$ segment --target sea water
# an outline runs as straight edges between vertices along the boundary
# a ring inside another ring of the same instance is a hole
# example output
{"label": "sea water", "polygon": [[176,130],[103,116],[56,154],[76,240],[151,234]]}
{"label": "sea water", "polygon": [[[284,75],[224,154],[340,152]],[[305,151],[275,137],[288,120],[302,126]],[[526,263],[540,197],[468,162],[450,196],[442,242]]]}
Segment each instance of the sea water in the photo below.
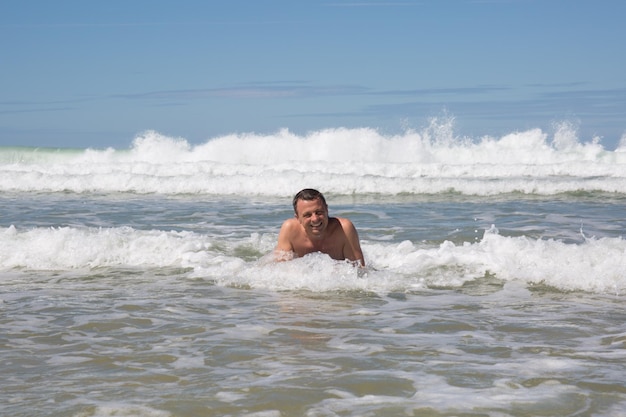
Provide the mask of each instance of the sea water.
{"label": "sea water", "polygon": [[[271,135],[238,134],[215,138],[198,145],[150,131],[138,136],[128,149],[72,149],[0,148],[0,415],[17,416],[626,416],[626,239],[626,141],[610,151],[597,140],[582,141],[566,125],[548,134],[536,128],[499,137],[457,138],[446,124],[391,137],[371,129],[331,129],[300,136],[284,130]],[[292,216],[291,197],[302,188],[315,187],[326,195],[331,215],[349,217],[357,227],[367,266],[364,270],[317,253],[280,264],[270,258],[282,221]]]}

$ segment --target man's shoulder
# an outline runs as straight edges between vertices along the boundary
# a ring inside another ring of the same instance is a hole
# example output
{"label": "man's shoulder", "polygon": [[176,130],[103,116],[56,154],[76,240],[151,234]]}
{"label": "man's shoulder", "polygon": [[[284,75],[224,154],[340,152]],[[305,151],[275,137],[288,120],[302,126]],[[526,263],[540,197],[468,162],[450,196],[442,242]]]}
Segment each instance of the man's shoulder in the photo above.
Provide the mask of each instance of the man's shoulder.
{"label": "man's shoulder", "polygon": [[336,219],[337,221],[337,229],[340,229],[343,234],[348,237],[352,236],[356,233],[356,229],[354,225],[350,219],[346,218],[341,218],[341,217]]}
{"label": "man's shoulder", "polygon": [[297,219],[292,217],[293,218],[289,218],[283,221],[283,225],[291,225],[298,224],[298,223]]}
{"label": "man's shoulder", "polygon": [[296,218],[289,218],[284,221],[281,228],[282,229],[286,231],[296,230],[299,226],[300,225]]}
{"label": "man's shoulder", "polygon": [[350,219],[341,217],[335,217],[331,219],[333,219],[339,224],[343,227],[350,226],[352,226],[352,223]]}
{"label": "man's shoulder", "polygon": [[329,220],[329,225],[335,230],[341,230],[345,231],[347,229],[345,228],[349,228],[354,227],[352,223],[349,219],[341,217],[330,217]]}

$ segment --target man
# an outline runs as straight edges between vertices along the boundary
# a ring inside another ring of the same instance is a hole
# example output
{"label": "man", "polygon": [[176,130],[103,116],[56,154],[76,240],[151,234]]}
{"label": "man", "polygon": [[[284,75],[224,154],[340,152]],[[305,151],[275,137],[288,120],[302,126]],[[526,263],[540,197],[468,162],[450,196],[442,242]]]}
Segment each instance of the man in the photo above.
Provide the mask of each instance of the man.
{"label": "man", "polygon": [[312,189],[303,189],[294,196],[293,203],[295,216],[283,222],[279,234],[275,253],[277,260],[286,260],[291,259],[295,256],[301,257],[309,253],[320,252],[327,254],[332,258],[338,260],[348,260],[359,263],[361,267],[366,266],[361,248],[357,231],[351,221],[345,218],[329,217],[327,204],[324,197],[319,191]]}

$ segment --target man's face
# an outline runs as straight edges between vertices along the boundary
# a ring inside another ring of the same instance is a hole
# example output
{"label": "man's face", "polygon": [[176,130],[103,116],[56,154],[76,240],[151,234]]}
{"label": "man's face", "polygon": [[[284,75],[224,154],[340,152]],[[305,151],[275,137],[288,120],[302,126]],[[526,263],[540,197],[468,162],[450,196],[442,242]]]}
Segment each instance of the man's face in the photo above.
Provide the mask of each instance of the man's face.
{"label": "man's face", "polygon": [[297,210],[295,215],[300,224],[304,227],[306,234],[312,237],[321,237],[328,224],[328,209],[322,201],[319,198],[314,200],[298,200],[296,207]]}

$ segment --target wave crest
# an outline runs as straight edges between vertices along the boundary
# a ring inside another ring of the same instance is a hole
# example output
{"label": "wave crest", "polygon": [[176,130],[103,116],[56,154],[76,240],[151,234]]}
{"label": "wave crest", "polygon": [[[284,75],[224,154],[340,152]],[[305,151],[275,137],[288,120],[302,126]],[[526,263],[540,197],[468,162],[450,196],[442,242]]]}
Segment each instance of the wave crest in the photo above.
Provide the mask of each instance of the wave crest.
{"label": "wave crest", "polygon": [[605,150],[597,139],[584,143],[579,141],[575,126],[565,122],[559,125],[552,136],[538,129],[510,133],[501,137],[466,138],[453,135],[452,120],[433,120],[430,126],[420,132],[411,130],[399,135],[385,135],[372,128],[350,129],[346,128],[328,129],[297,135],[285,129],[274,134],[262,135],[251,133],[225,135],[194,146],[182,138],[169,137],[150,130],[136,137],[129,149],[48,150],[25,148],[0,148],[0,191],[82,192],[121,192],[175,194],[254,194],[280,196],[290,195],[304,186],[313,186],[338,194],[368,193],[381,194],[433,194],[452,191],[474,195],[490,195],[515,192],[546,195],[566,192],[591,191],[626,193],[626,153],[621,146],[614,151]]}

